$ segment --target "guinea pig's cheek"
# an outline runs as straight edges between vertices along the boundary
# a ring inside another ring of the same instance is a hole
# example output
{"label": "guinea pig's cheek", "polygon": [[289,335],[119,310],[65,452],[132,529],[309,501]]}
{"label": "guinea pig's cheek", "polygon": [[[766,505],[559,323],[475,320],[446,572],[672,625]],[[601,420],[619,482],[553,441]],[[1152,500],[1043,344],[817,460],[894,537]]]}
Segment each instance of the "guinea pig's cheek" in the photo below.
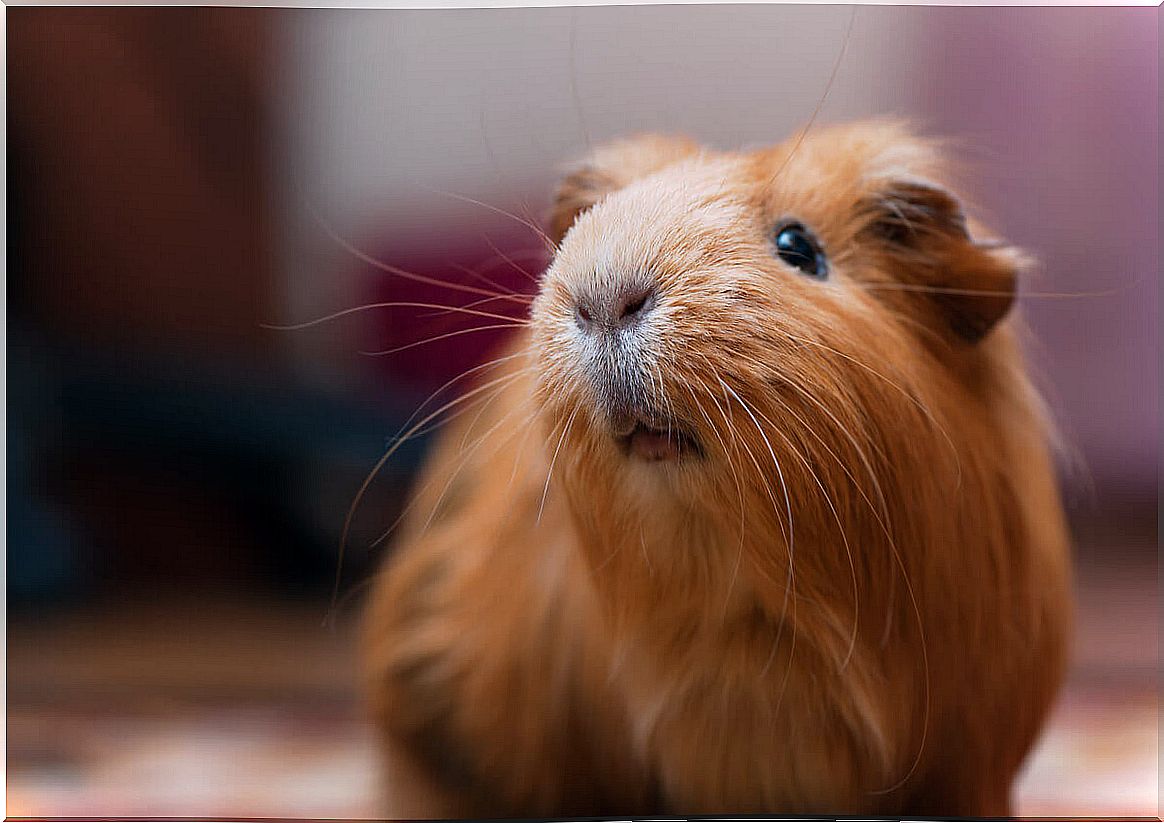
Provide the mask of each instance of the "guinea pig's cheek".
{"label": "guinea pig's cheek", "polygon": [[551,424],[565,419],[580,404],[579,394],[582,378],[572,321],[564,317],[560,307],[555,305],[544,292],[535,301],[531,310],[530,330],[527,368],[531,369],[538,395],[537,401],[541,416]]}

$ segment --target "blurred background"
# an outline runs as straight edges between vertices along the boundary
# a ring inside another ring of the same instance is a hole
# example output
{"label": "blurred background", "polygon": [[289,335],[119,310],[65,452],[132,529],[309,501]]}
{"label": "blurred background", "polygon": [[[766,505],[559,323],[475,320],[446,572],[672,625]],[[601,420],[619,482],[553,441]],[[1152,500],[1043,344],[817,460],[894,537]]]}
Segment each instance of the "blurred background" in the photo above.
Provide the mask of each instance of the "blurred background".
{"label": "blurred background", "polygon": [[[397,277],[376,262],[480,290],[532,292],[546,253],[528,223],[543,220],[559,168],[600,140],[641,130],[680,131],[721,149],[774,143],[805,123],[893,114],[960,141],[970,195],[987,222],[1041,260],[1019,303],[1036,340],[1029,355],[1073,450],[1062,475],[1077,543],[1079,630],[1071,681],[1018,789],[1021,815],[1157,815],[1158,185],[1158,9],[634,6],[488,10],[8,9],[7,300],[7,798],[9,815],[358,817],[376,814],[375,761],[353,686],[352,627],[362,591],[426,443],[405,447],[380,472],[355,516],[334,611],[330,602],[344,517],[363,478],[427,394],[486,356],[505,330],[467,331],[480,323],[434,309],[371,309],[298,330],[273,330],[379,300],[464,305],[476,295]],[[384,356],[364,355],[450,335]]]}

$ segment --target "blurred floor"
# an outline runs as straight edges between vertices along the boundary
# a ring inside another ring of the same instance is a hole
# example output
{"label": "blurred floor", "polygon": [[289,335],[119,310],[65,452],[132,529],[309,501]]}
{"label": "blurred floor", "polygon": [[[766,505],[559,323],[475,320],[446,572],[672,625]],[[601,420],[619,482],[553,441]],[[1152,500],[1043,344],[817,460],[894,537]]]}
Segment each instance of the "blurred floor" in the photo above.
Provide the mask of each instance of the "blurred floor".
{"label": "blurred floor", "polygon": [[[8,640],[8,814],[14,816],[373,817],[377,809],[374,748],[353,693],[353,617],[350,603],[334,629],[321,625],[328,606],[315,602],[220,602],[164,597],[152,603],[120,602],[30,623],[10,622]],[[1080,573],[1078,645],[1070,682],[1018,787],[1018,813],[1027,816],[1158,816],[1157,565],[1152,552],[1089,551]]]}
{"label": "blurred floor", "polygon": [[33,625],[10,622],[8,641],[8,816],[374,817],[374,752],[354,696],[352,609],[342,610],[336,626],[325,626],[327,602],[221,601],[164,596],[152,602],[123,602],[62,615]]}

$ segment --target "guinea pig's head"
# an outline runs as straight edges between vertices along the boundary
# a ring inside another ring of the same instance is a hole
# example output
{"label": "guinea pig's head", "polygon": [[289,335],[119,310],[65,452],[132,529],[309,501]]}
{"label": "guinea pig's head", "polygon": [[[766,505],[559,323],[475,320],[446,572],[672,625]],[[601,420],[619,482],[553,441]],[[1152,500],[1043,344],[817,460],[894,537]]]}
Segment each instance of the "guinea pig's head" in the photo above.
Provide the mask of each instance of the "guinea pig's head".
{"label": "guinea pig's head", "polygon": [[936,420],[928,394],[979,380],[996,325],[1010,310],[1020,257],[1012,248],[972,237],[958,200],[944,185],[938,148],[895,124],[877,123],[816,130],[771,148],[743,154],[707,151],[686,140],[644,135],[602,147],[562,181],[551,226],[558,249],[532,308],[532,324],[540,402],[558,460],[582,469],[586,482],[645,498],[703,502],[733,511],[736,495],[759,495],[796,508],[798,495],[819,500],[831,476],[851,478],[890,449],[902,448],[927,460],[949,450],[951,433]]}

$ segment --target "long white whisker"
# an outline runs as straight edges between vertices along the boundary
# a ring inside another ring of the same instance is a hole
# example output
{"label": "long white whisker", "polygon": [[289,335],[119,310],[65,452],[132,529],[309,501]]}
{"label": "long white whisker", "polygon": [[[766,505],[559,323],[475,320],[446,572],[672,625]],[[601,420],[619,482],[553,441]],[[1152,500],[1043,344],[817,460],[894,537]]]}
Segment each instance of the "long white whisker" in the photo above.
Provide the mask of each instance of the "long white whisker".
{"label": "long white whisker", "polygon": [[430,402],[455,383],[474,373],[512,360],[528,354],[523,350],[506,356],[502,356],[470,368],[447,381],[440,387],[430,394],[417,408],[404,423],[400,430],[407,428],[410,424]]}
{"label": "long white whisker", "polygon": [[[756,414],[771,426],[774,432],[783,440],[790,450],[803,464],[821,492],[832,513],[840,534],[850,568],[851,580],[853,592],[853,620],[848,649],[840,667],[842,672],[846,669],[854,653],[859,624],[859,590],[854,559],[847,535],[837,509],[820,478],[808,459],[799,451],[788,437],[759,409],[755,409]],[[761,435],[767,439],[761,429]]]}
{"label": "long white whisker", "polygon": [[523,328],[527,325],[524,321],[501,324],[492,324],[453,331],[392,348],[378,351],[361,351],[360,354],[367,356],[385,356],[411,349],[416,347],[467,334],[493,330],[516,328]]}
{"label": "long white whisker", "polygon": [[279,331],[294,331],[312,327],[353,314],[383,308],[418,308],[435,309],[506,321],[528,323],[517,317],[479,311],[470,308],[430,303],[399,301],[373,303],[344,309],[322,317],[300,323],[284,325],[261,323],[259,327]]}
{"label": "long white whisker", "polygon": [[513,379],[513,375],[502,377],[471,390],[465,394],[435,410],[417,423],[389,447],[365,478],[358,490],[347,512],[342,529],[337,559],[337,567],[329,611],[324,624],[333,616],[341,581],[343,561],[354,515],[367,490],[378,473],[387,462],[412,435],[430,421],[446,411],[491,388],[499,382],[508,378]]}
{"label": "long white whisker", "polygon": [[563,432],[559,439],[551,460],[542,494],[537,517],[535,522],[539,524],[543,513],[553,470],[559,452],[573,422],[581,407],[579,406],[574,409],[563,428]]}
{"label": "long white whisker", "polygon": [[839,350],[820,342],[805,338],[789,335],[790,338],[809,345],[817,346],[845,359],[877,377],[896,390],[920,410],[934,428],[942,435],[955,459],[958,474],[957,479],[957,488],[961,487],[962,478],[960,454],[953,440],[940,424],[930,409],[913,395],[905,389],[867,364]]}
{"label": "long white whisker", "polygon": [[378,269],[408,280],[472,294],[496,297],[500,299],[516,298],[512,295],[499,295],[487,290],[460,283],[453,283],[409,271],[378,260],[355,246],[336,232],[311,204],[306,203],[308,210],[327,235],[345,250],[361,261]]}
{"label": "long white whisker", "polygon": [[510,218],[532,230],[546,245],[548,251],[552,254],[556,253],[557,247],[549,236],[539,227],[534,223],[498,207],[467,196],[430,187],[424,187],[434,193],[449,197],[464,202],[481,207],[498,214]]}

